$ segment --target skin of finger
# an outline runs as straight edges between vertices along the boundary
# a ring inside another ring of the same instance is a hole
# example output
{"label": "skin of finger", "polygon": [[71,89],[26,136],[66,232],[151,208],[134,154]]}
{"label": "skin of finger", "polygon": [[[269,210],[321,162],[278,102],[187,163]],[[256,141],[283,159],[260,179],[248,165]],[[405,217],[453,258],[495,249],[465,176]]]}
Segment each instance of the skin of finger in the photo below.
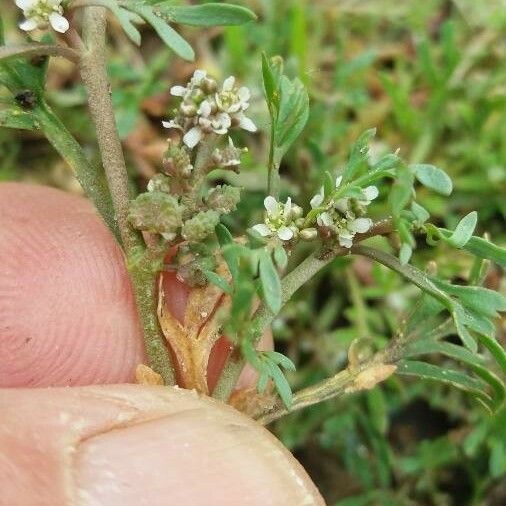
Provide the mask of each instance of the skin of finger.
{"label": "skin of finger", "polygon": [[[136,364],[145,362],[143,343],[131,287],[122,252],[87,200],[47,187],[15,183],[2,183],[0,187],[0,364],[0,387],[69,386],[133,381]],[[190,289],[171,273],[164,273],[164,284],[169,310],[182,321]],[[210,358],[209,371],[210,383],[215,383],[231,347],[224,337],[217,345]],[[257,373],[247,365],[238,383],[239,388],[248,388],[257,381]],[[272,336],[269,332],[262,340],[259,349],[273,349]]]}
{"label": "skin of finger", "polygon": [[36,506],[161,505],[267,505],[288,506],[325,504],[317,490],[303,469],[291,455],[268,431],[231,408],[183,389],[126,385],[111,385],[61,389],[0,389],[0,505]]}
{"label": "skin of finger", "polygon": [[133,381],[135,366],[144,360],[141,332],[129,279],[121,249],[86,199],[43,186],[13,183],[2,183],[0,190],[0,387],[80,385],[124,382]]}

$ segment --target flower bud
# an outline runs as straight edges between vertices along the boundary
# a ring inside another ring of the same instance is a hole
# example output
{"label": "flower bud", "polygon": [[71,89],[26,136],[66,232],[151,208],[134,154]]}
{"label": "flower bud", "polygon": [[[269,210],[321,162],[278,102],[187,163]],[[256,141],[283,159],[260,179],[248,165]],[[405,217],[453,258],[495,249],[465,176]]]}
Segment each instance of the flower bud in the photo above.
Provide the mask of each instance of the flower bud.
{"label": "flower bud", "polygon": [[186,117],[192,117],[196,116],[197,112],[197,109],[195,105],[190,103],[191,104],[185,103],[183,102],[180,106],[180,110],[182,114]]}
{"label": "flower bud", "polygon": [[318,236],[318,231],[314,228],[307,228],[300,231],[300,236],[303,240],[307,241],[311,241],[315,240]]}
{"label": "flower bud", "polygon": [[235,187],[228,185],[219,185],[210,191],[206,201],[207,205],[220,213],[229,213],[235,210],[240,198],[240,188]]}
{"label": "flower bud", "polygon": [[188,153],[184,147],[178,145],[171,141],[169,141],[169,146],[164,156],[162,164],[165,174],[175,176],[189,177],[187,176],[191,174],[193,167],[190,161],[190,158]]}
{"label": "flower bud", "polygon": [[206,77],[202,82],[200,86],[204,93],[209,94],[209,95],[215,93],[217,90],[217,84],[216,80],[212,79],[213,78]]}
{"label": "flower bud", "polygon": [[182,231],[182,236],[187,240],[191,242],[199,242],[206,238],[213,233],[215,228],[219,221],[219,214],[216,210],[201,211],[183,224]]}
{"label": "flower bud", "polygon": [[129,216],[129,220],[136,229],[163,234],[174,234],[180,228],[182,221],[182,210],[176,198],[160,191],[154,191],[140,194],[130,205]]}
{"label": "flower bud", "polygon": [[162,174],[157,174],[148,182],[147,189],[150,192],[157,191],[165,193],[170,193],[170,185],[169,183],[170,179],[166,175]]}
{"label": "flower bud", "polygon": [[292,204],[291,211],[292,218],[295,220],[302,217],[303,215],[303,210],[300,206],[296,204]]}

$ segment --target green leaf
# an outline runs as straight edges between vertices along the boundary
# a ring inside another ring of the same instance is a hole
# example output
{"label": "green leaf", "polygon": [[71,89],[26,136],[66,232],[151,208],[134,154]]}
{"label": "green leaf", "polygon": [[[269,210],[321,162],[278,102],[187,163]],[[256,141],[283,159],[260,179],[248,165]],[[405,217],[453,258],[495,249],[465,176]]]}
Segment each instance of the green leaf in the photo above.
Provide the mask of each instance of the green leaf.
{"label": "green leaf", "polygon": [[257,19],[256,15],[250,10],[244,7],[236,5],[216,3],[210,3],[193,6],[173,6],[171,1],[153,5],[155,9],[160,11],[164,15],[168,17],[169,21],[185,25],[210,27],[211,26],[220,26],[241,25]]}
{"label": "green leaf", "polygon": [[281,76],[279,89],[280,97],[279,108],[274,127],[274,141],[276,146],[280,152],[279,156],[282,156],[303,130],[309,116],[309,98],[306,90],[302,82],[298,79],[291,81],[285,76]]}
{"label": "green leaf", "polygon": [[275,351],[267,351],[262,353],[266,356],[272,361],[287,370],[293,371],[297,370],[294,364],[287,356]]}
{"label": "green leaf", "polygon": [[460,303],[466,307],[476,312],[487,316],[493,318],[497,317],[499,311],[506,311],[506,297],[500,293],[489,289],[478,286],[470,286],[454,285],[434,278],[433,281],[436,285],[447,293],[458,298]]}
{"label": "green leaf", "polygon": [[[472,236],[463,248],[470,253],[481,258],[488,259],[496,263],[502,267],[506,267],[506,249],[500,247],[480,237]],[[448,238],[454,233],[446,229],[438,228],[439,232],[446,238]]]}
{"label": "green leaf", "polygon": [[135,4],[130,8],[147,21],[153,28],[164,42],[169,47],[180,57],[188,61],[194,61],[195,55],[193,50],[189,43],[178,34],[173,28],[169,26],[165,20],[155,14],[152,8],[144,5]]}
{"label": "green leaf", "polygon": [[28,112],[22,110],[13,104],[12,108],[0,109],[0,127],[4,127],[18,129],[30,130],[34,130],[38,128],[38,124],[34,116]]}
{"label": "green leaf", "polygon": [[406,265],[409,261],[411,257],[413,252],[412,248],[409,244],[405,243],[404,242],[401,246],[399,254],[399,258],[400,262],[402,265]]}
{"label": "green leaf", "polygon": [[343,182],[347,182],[354,178],[361,166],[367,162],[369,157],[369,144],[376,134],[376,129],[372,128],[362,133],[361,135],[352,146],[347,164],[343,174]]}
{"label": "green leaf", "polygon": [[411,204],[411,210],[415,217],[418,222],[422,224],[426,222],[430,217],[429,213],[424,207],[417,203],[418,202],[413,201]]}
{"label": "green leaf", "polygon": [[466,215],[458,224],[453,232],[450,237],[443,239],[445,240],[456,248],[460,248],[464,247],[471,238],[477,223],[477,219],[478,217],[476,211],[473,211]]}
{"label": "green leaf", "polygon": [[266,389],[269,378],[269,372],[267,368],[265,368],[260,372],[259,377],[257,384],[257,390],[259,393],[263,393]]}
{"label": "green leaf", "polygon": [[275,115],[279,106],[279,95],[278,90],[280,77],[282,73],[282,60],[279,58],[273,58],[269,60],[265,53],[262,53],[262,69],[264,90],[268,106],[272,119]]}
{"label": "green leaf", "polygon": [[485,335],[479,334],[478,338],[482,345],[486,347],[490,353],[494,358],[501,369],[504,375],[506,375],[506,350],[494,339],[490,337]]}
{"label": "green leaf", "polygon": [[397,172],[397,176],[390,192],[388,200],[394,218],[398,218],[400,214],[412,197],[413,193],[413,183],[414,179],[412,173],[404,166],[400,166]]}
{"label": "green leaf", "polygon": [[448,384],[468,392],[476,397],[490,409],[492,408],[492,400],[489,395],[485,392],[486,383],[481,380],[472,377],[459,371],[443,368],[423,362],[417,361],[403,360],[398,363],[397,373],[399,374],[416,376],[425,379],[433,380]]}
{"label": "green leaf", "polygon": [[289,408],[292,403],[292,392],[290,386],[283,373],[277,364],[269,361],[267,363],[269,370],[271,376],[274,382],[277,391],[286,407]]}
{"label": "green leaf", "polygon": [[275,247],[273,253],[274,260],[277,266],[281,269],[285,269],[288,263],[288,257],[286,252],[283,246],[279,245],[279,246]]}
{"label": "green leaf", "polygon": [[215,231],[215,233],[218,239],[219,244],[223,247],[224,246],[228,244],[233,244],[234,240],[232,235],[226,226],[221,223],[220,223],[216,226]]}
{"label": "green leaf", "polygon": [[415,164],[410,166],[411,169],[420,183],[426,187],[436,192],[446,196],[450,195],[452,193],[453,187],[450,177],[442,170],[432,165],[426,164]]}
{"label": "green leaf", "polygon": [[276,314],[280,311],[282,303],[281,283],[277,272],[273,264],[272,259],[269,253],[265,251],[263,251],[259,259],[259,270],[263,299],[271,311]]}
{"label": "green leaf", "polygon": [[213,284],[219,288],[225,293],[232,295],[232,290],[230,286],[227,281],[217,274],[215,272],[211,271],[204,270],[203,273],[205,275],[209,282]]}

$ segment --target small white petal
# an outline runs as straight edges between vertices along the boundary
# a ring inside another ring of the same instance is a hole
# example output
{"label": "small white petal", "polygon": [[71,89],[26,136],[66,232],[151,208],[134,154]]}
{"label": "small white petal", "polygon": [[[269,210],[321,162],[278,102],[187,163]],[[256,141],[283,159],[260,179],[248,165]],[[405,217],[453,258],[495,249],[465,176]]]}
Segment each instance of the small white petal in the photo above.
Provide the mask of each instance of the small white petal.
{"label": "small white petal", "polygon": [[174,120],[171,120],[167,121],[162,121],[162,126],[168,129],[177,129],[182,130],[182,127]]}
{"label": "small white petal", "polygon": [[371,185],[362,190],[362,192],[367,200],[371,201],[377,198],[379,194],[378,188],[376,186],[372,185]]}
{"label": "small white petal", "polygon": [[198,114],[203,116],[205,117],[209,117],[211,113],[212,109],[210,102],[206,100],[204,100],[200,105],[199,109],[198,110]]}
{"label": "small white petal", "polygon": [[38,0],[16,0],[15,5],[21,9],[26,10],[31,8],[35,6],[38,2]]}
{"label": "small white petal", "polygon": [[242,103],[247,102],[248,102],[251,96],[251,94],[249,88],[245,87],[241,87],[238,91],[238,96]]}
{"label": "small white petal", "polygon": [[224,128],[230,128],[231,124],[231,119],[230,115],[224,112],[217,114],[217,118]]}
{"label": "small white petal", "polygon": [[251,119],[243,115],[241,115],[239,119],[240,119],[239,126],[243,129],[250,132],[254,132],[258,131],[256,126]]}
{"label": "small white petal", "polygon": [[19,28],[24,31],[30,31],[36,29],[38,25],[36,21],[33,19],[27,19],[25,20],[19,24]]}
{"label": "small white petal", "polygon": [[274,197],[269,195],[264,200],[264,206],[267,211],[268,215],[272,215],[273,216],[278,214],[279,212],[279,206],[277,201]]}
{"label": "small white petal", "polygon": [[318,194],[314,195],[310,202],[310,205],[313,209],[318,207],[323,203],[324,199],[324,188],[323,185],[320,189]]}
{"label": "small white petal", "polygon": [[341,176],[337,176],[339,177],[336,177],[335,183],[335,187],[338,188],[341,184],[343,177]]}
{"label": "small white petal", "polygon": [[235,147],[233,141],[234,140],[230,137],[228,137],[228,143],[230,148],[234,148]]}
{"label": "small white petal", "polygon": [[205,70],[197,69],[194,73],[192,78],[192,82],[196,85],[200,85],[207,75],[207,73]]}
{"label": "small white petal", "polygon": [[51,25],[54,30],[60,33],[65,33],[69,28],[69,23],[67,19],[65,17],[58,13],[54,12],[49,15],[49,21]]}
{"label": "small white petal", "polygon": [[171,95],[179,97],[183,97],[186,93],[187,89],[185,87],[181,86],[173,86],[172,88],[171,86],[170,93]]}
{"label": "small white petal", "polygon": [[352,232],[360,233],[364,233],[366,232],[371,228],[372,224],[372,220],[368,218],[359,218],[349,221],[346,228]]}
{"label": "small white petal", "polygon": [[198,127],[194,127],[188,131],[183,137],[183,141],[190,149],[194,147],[198,144],[202,137],[202,132],[200,128]]}
{"label": "small white petal", "polygon": [[340,234],[338,238],[340,246],[347,248],[351,248],[353,244],[352,238],[347,237]]}
{"label": "small white petal", "polygon": [[277,232],[278,237],[282,240],[284,241],[288,241],[293,238],[294,233],[291,229],[285,226],[282,226]]}
{"label": "small white petal", "polygon": [[333,225],[333,220],[331,216],[328,212],[323,212],[317,217],[317,221],[318,225],[322,226],[326,226],[328,227]]}
{"label": "small white petal", "polygon": [[285,218],[289,218],[291,213],[292,208],[292,204],[291,199],[292,198],[288,197],[284,207],[283,214]]}
{"label": "small white petal", "polygon": [[347,198],[344,198],[337,200],[334,205],[334,207],[340,211],[340,212],[345,213],[349,210],[349,199]]}
{"label": "small white petal", "polygon": [[264,237],[272,236],[272,232],[270,228],[265,224],[261,223],[254,226],[251,228],[254,230]]}
{"label": "small white petal", "polygon": [[233,76],[229,76],[223,83],[223,88],[222,86],[223,91],[231,91],[233,88],[235,84],[235,77]]}

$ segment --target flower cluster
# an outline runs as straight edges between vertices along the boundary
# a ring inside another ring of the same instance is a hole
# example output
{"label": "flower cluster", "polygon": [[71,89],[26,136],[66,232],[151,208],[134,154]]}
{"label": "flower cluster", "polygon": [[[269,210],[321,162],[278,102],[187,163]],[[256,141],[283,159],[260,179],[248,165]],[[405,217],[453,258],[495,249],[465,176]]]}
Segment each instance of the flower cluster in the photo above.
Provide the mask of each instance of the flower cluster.
{"label": "flower cluster", "polygon": [[19,26],[23,31],[30,31],[38,28],[45,29],[49,24],[56,32],[65,33],[69,28],[69,22],[63,15],[63,9],[62,5],[63,0],[16,0],[16,4],[23,12],[25,19]]}
{"label": "flower cluster", "polygon": [[206,72],[202,70],[196,70],[187,86],[172,86],[171,94],[182,99],[181,103],[172,120],[162,122],[164,127],[178,129],[184,132],[183,143],[191,149],[196,146],[206,134],[226,135],[231,127],[238,127],[255,133],[256,127],[251,119],[243,113],[249,108],[250,90],[245,87],[237,87],[234,76],[226,78],[220,91],[215,80],[207,76]]}
{"label": "flower cluster", "polygon": [[273,196],[267,196],[264,201],[264,205],[266,210],[264,223],[258,224],[251,228],[264,237],[276,236],[283,241],[291,241],[299,231],[296,221],[302,217],[303,212],[302,208],[291,202],[291,198],[288,198],[285,204],[280,203]]}
{"label": "flower cluster", "polygon": [[[322,210],[317,216],[317,223],[321,231],[329,232],[337,237],[341,247],[351,248],[354,236],[358,233],[365,233],[372,227],[372,220],[364,216],[367,207],[378,195],[378,190],[376,186],[369,186],[361,190],[359,196],[341,198],[335,201],[331,199],[327,202]],[[313,209],[319,209],[324,202],[325,198],[323,186],[319,192],[311,200],[310,204]],[[341,185],[342,177],[337,177],[335,184],[336,190]]]}
{"label": "flower cluster", "polygon": [[[266,211],[263,223],[255,225],[251,228],[264,237],[276,237],[283,241],[290,241],[294,239],[312,240],[316,238],[319,230],[323,237],[335,236],[342,247],[351,248],[354,236],[358,233],[365,233],[372,227],[372,220],[364,216],[368,205],[379,195],[376,186],[368,186],[352,197],[346,197],[335,200],[331,199],[325,202],[325,194],[323,186],[311,200],[310,204],[313,211],[317,210],[316,219],[317,228],[307,224],[307,217],[303,217],[303,209],[293,203],[289,197],[284,205],[271,196],[267,196],[264,201]],[[340,185],[342,178],[338,177],[336,181],[336,190]]]}

